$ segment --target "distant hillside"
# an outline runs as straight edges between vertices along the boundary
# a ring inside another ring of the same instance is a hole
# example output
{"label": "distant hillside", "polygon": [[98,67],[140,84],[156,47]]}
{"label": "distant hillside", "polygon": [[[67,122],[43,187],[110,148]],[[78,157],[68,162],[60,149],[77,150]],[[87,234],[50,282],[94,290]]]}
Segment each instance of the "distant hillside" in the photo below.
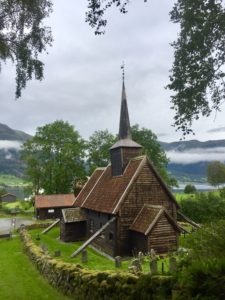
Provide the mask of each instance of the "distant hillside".
{"label": "distant hillside", "polygon": [[168,157],[170,157],[170,162],[168,166],[169,172],[180,181],[195,181],[202,182],[206,181],[206,173],[208,164],[212,161],[218,160],[225,163],[225,140],[213,140],[202,142],[195,140],[191,140],[189,141],[184,141],[174,142],[170,143],[160,142],[161,146],[166,152]]}
{"label": "distant hillside", "polygon": [[18,176],[23,176],[24,174],[25,166],[23,162],[21,161],[20,156],[20,152],[19,147],[22,143],[31,138],[31,136],[30,135],[18,130],[14,130],[9,127],[6,125],[0,123],[0,173],[2,174],[6,174]]}
{"label": "distant hillside", "polygon": [[20,141],[23,142],[31,138],[31,136],[30,135],[18,130],[14,130],[7,126],[8,125],[2,124],[0,122],[0,140],[16,141]]}
{"label": "distant hillside", "polygon": [[184,152],[182,151],[193,149],[200,148],[204,149],[211,148],[225,147],[225,140],[211,140],[203,142],[196,140],[192,140],[188,141],[181,141],[168,143],[164,142],[159,142],[162,147],[165,151],[169,151],[173,150],[175,151],[179,151]]}

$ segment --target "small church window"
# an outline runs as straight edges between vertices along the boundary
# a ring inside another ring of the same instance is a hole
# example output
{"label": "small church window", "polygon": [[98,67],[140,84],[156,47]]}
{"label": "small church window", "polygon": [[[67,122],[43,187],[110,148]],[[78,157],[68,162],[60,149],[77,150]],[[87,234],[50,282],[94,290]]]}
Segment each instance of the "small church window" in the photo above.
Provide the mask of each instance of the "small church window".
{"label": "small church window", "polygon": [[112,241],[113,241],[114,237],[113,233],[111,232],[109,232],[109,240]]}
{"label": "small church window", "polygon": [[48,209],[48,213],[54,213],[54,209]]}

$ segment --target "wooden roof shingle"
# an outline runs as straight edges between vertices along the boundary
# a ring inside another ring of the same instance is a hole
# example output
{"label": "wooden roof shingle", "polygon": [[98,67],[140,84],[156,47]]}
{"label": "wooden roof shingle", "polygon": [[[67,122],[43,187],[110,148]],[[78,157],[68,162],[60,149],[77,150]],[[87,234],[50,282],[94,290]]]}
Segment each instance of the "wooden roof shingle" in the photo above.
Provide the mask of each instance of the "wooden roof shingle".
{"label": "wooden roof shingle", "polygon": [[78,195],[74,205],[90,209],[101,212],[115,214],[117,211],[118,204],[123,196],[128,187],[134,178],[138,168],[141,164],[143,160],[143,157],[139,157],[131,160],[127,166],[122,176],[112,176],[111,171],[111,167],[110,165],[102,172],[97,175],[93,174],[97,177],[94,178],[90,177],[89,181],[80,194]]}
{"label": "wooden roof shingle", "polygon": [[163,214],[165,214],[170,223],[179,231],[180,231],[180,229],[176,222],[163,206],[153,205],[144,205],[140,211],[132,224],[130,228],[130,230],[136,231],[145,234],[143,235],[148,235],[154,227],[162,215]]}
{"label": "wooden roof shingle", "polygon": [[35,207],[38,208],[45,208],[64,207],[68,207],[72,206],[75,199],[75,198],[74,194],[54,194],[52,195],[35,195]]}

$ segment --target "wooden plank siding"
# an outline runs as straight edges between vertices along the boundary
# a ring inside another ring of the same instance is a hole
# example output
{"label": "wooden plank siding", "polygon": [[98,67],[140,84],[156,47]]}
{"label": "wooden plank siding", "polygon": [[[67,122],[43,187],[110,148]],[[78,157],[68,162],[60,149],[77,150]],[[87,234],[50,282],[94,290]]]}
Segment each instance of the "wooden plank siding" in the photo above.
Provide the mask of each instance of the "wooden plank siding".
{"label": "wooden plank siding", "polygon": [[[174,218],[176,214],[176,207],[166,191],[162,186],[151,169],[147,161],[146,161],[135,183],[130,191],[127,196],[123,204],[120,209],[119,215],[118,226],[118,249],[119,254],[125,251],[127,254],[131,254],[130,243],[131,233],[129,229],[135,218],[143,206],[144,204],[155,205],[163,205]],[[162,230],[165,228],[161,228],[161,232]],[[171,242],[174,244],[174,241]]]}
{"label": "wooden plank siding", "polygon": [[152,230],[148,238],[148,247],[149,251],[153,248],[157,254],[163,253],[167,253],[172,251],[176,251],[178,243],[177,242],[178,235],[177,231],[171,223],[169,222],[167,217],[163,214],[158,221]]}

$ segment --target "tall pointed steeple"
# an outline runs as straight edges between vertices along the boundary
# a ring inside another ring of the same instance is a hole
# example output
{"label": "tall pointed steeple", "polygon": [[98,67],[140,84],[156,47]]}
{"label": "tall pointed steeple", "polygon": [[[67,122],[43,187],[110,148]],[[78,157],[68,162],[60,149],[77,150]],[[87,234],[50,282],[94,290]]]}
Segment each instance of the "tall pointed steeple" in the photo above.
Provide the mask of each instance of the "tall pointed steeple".
{"label": "tall pointed steeple", "polygon": [[127,103],[125,86],[124,82],[124,78],[123,77],[122,94],[121,109],[120,113],[120,117],[119,134],[119,139],[131,139],[131,134],[129,116]]}
{"label": "tall pointed steeple", "polygon": [[125,86],[124,79],[124,64],[122,68],[123,70],[123,77],[122,92],[121,107],[120,114],[119,135],[119,140],[110,148],[111,160],[112,172],[112,176],[118,176],[122,175],[124,170],[130,159],[140,155],[142,146],[132,140],[130,124],[129,117],[127,102]]}

